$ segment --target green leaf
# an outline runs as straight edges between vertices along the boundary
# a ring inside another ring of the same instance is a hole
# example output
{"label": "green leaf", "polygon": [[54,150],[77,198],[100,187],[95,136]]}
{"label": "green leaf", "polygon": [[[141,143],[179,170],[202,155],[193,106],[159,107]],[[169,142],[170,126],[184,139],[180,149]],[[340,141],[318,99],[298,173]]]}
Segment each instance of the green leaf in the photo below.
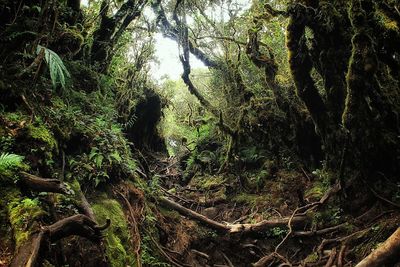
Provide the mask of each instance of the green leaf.
{"label": "green leaf", "polygon": [[98,155],[95,157],[95,161],[96,167],[100,168],[102,167],[102,163],[104,158],[103,155]]}
{"label": "green leaf", "polygon": [[117,161],[119,164],[122,160],[122,159],[118,152],[119,151],[114,151],[114,152],[110,154],[110,158],[111,157]]}
{"label": "green leaf", "polygon": [[98,155],[98,149],[96,148],[92,148],[90,153],[89,156],[90,161],[91,160],[97,155]]}
{"label": "green leaf", "polygon": [[62,60],[58,55],[58,54],[51,50],[47,48],[40,45],[37,46],[37,47],[36,54],[40,54],[43,49],[44,51],[45,55],[45,60],[49,68],[50,75],[52,82],[54,88],[56,88],[58,83],[59,83],[64,90],[66,86],[66,82],[67,78],[70,78],[70,75]]}
{"label": "green leaf", "polygon": [[24,158],[24,157],[19,155],[7,153],[2,153],[0,156],[0,173],[10,168],[17,166],[21,163]]}

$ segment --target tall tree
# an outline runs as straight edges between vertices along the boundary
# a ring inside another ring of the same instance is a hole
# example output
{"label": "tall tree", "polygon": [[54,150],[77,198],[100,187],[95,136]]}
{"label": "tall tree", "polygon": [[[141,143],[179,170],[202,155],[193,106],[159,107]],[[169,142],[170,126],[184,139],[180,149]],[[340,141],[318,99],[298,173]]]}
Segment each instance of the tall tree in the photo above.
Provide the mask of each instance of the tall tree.
{"label": "tall tree", "polygon": [[100,21],[100,27],[94,32],[93,39],[93,44],[91,48],[91,63],[101,72],[106,72],[110,62],[115,52],[114,50],[115,46],[122,35],[126,30],[132,21],[139,17],[141,14],[148,1],[146,0],[126,0],[117,11],[111,17],[108,13],[114,13],[111,9],[109,0],[103,0],[99,11]]}

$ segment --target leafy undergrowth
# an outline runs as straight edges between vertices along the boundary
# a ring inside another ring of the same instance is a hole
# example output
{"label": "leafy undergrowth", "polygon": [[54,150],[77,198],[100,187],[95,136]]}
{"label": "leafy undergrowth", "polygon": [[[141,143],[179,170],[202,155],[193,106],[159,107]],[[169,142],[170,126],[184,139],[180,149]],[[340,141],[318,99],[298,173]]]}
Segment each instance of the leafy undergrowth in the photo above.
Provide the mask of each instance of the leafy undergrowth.
{"label": "leafy undergrowth", "polygon": [[[104,233],[102,245],[95,244],[81,237],[74,236],[66,238],[42,251],[47,266],[59,266],[65,264],[76,266],[137,266],[138,260],[150,266],[166,266],[152,240],[158,240],[158,230],[153,223],[146,222],[140,230],[138,239],[132,233],[133,224],[125,202],[117,195],[113,195],[110,191],[124,181],[135,181],[144,191],[152,192],[146,182],[139,181],[136,157],[132,151],[132,145],[124,134],[125,126],[119,122],[115,102],[115,87],[108,77],[99,75],[80,64],[66,64],[74,79],[66,84],[61,93],[50,92],[47,78],[35,85],[35,95],[27,90],[27,81],[23,79],[16,81],[9,91],[12,92],[14,87],[23,88],[23,102],[16,106],[13,105],[12,94],[6,96],[10,102],[0,106],[8,111],[0,112],[0,266],[7,265],[19,247],[25,243],[31,235],[45,226],[72,215],[82,213],[82,194],[87,197],[99,224],[111,218],[111,225]],[[20,184],[20,171],[26,171],[39,177],[59,179],[65,184],[68,193],[64,195],[35,191]],[[138,255],[132,252],[138,240],[144,241]],[[151,219],[152,213],[150,208],[146,216]],[[63,261],[58,255],[61,250],[64,255]],[[85,83],[90,84],[90,88],[82,87]]]}

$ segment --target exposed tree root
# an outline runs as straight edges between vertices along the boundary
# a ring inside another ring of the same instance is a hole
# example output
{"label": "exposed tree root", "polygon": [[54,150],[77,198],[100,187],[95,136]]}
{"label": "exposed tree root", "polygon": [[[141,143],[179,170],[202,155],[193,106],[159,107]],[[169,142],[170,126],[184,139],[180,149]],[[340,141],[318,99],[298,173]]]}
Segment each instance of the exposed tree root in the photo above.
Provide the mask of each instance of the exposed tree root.
{"label": "exposed tree root", "polygon": [[46,242],[54,242],[66,237],[73,235],[76,235],[87,238],[93,242],[99,242],[101,239],[101,231],[109,227],[111,222],[109,219],[104,225],[100,226],[97,223],[87,216],[82,214],[78,214],[63,219],[51,225],[43,227],[39,232],[32,235],[25,244],[20,247],[12,260],[10,267],[22,267],[20,266],[31,267],[36,266],[39,262],[41,250]]}
{"label": "exposed tree root", "polygon": [[25,172],[21,172],[21,175],[20,182],[22,186],[28,188],[33,191],[38,192],[52,192],[56,193],[67,194],[68,192],[67,188],[65,186],[60,180],[56,179],[47,179],[36,176]]}
{"label": "exposed tree root", "polygon": [[[211,199],[207,199],[203,201],[196,201],[189,199],[183,197],[177,194],[173,194],[168,191],[167,189],[163,188],[160,189],[164,192],[164,193],[172,198],[176,199],[191,206],[199,206],[204,207],[206,208],[215,206],[215,205],[227,203],[227,202],[226,198],[222,197],[216,197]],[[195,192],[197,192],[197,190],[192,190]]]}
{"label": "exposed tree root", "polygon": [[[287,226],[290,218],[282,218],[269,220],[265,220],[258,223],[252,224],[224,224],[210,219],[203,215],[186,208],[175,202],[163,196],[160,200],[161,204],[167,207],[175,210],[182,214],[187,216],[200,222],[211,228],[221,232],[231,234],[236,233],[240,233],[245,234],[262,232],[271,229],[275,227],[282,227]],[[296,227],[305,224],[307,220],[306,216],[296,216],[292,218],[292,225]]]}
{"label": "exposed tree root", "polygon": [[119,195],[123,199],[124,205],[128,210],[128,217],[130,224],[132,242],[136,259],[136,263],[137,267],[142,267],[140,252],[141,248],[141,239],[139,227],[140,225],[140,220],[142,219],[144,207],[144,197],[142,192],[134,188],[132,188],[128,185],[120,186],[119,190],[114,190],[115,194]]}
{"label": "exposed tree root", "polygon": [[293,221],[296,215],[301,212],[304,214],[309,210],[318,206],[320,206],[324,204],[328,201],[331,196],[335,194],[341,190],[341,184],[339,180],[330,190],[328,190],[325,194],[319,201],[311,203],[301,207],[299,207],[293,212],[288,221],[287,226],[289,230],[288,232],[281,242],[277,245],[275,249],[275,253],[277,253],[279,249],[288,238],[292,235],[293,235],[293,225],[295,222]]}
{"label": "exposed tree root", "polygon": [[151,235],[149,235],[151,240],[157,248],[161,254],[163,256],[164,256],[167,261],[174,266],[178,267],[182,267],[187,266],[176,259],[176,258],[168,254],[158,242],[151,237]]}
{"label": "exposed tree root", "polygon": [[87,216],[94,221],[96,221],[95,216],[90,204],[86,198],[82,191],[80,191],[80,198],[81,200],[80,207],[82,210],[83,214]]}
{"label": "exposed tree root", "polygon": [[276,266],[272,264],[276,264],[280,262],[284,262],[278,266],[292,266],[292,264],[284,257],[278,253],[276,252],[274,252],[270,254],[260,259],[260,260],[253,264],[254,267],[259,267],[272,266]]}
{"label": "exposed tree root", "polygon": [[372,267],[385,266],[389,263],[393,263],[392,261],[400,259],[400,228],[398,228],[383,244],[376,249],[359,263],[355,267]]}
{"label": "exposed tree root", "polygon": [[347,246],[344,243],[341,247],[338,255],[337,264],[338,267],[342,267],[343,266],[343,262],[346,251]]}
{"label": "exposed tree root", "polygon": [[330,233],[337,231],[339,231],[346,228],[348,225],[347,223],[343,223],[335,226],[325,228],[320,230],[310,231],[296,231],[292,233],[293,236],[300,237],[308,237],[322,235]]}
{"label": "exposed tree root", "polygon": [[336,248],[333,248],[330,253],[330,255],[328,260],[326,264],[325,263],[325,267],[331,267],[334,263],[336,258],[337,250]]}

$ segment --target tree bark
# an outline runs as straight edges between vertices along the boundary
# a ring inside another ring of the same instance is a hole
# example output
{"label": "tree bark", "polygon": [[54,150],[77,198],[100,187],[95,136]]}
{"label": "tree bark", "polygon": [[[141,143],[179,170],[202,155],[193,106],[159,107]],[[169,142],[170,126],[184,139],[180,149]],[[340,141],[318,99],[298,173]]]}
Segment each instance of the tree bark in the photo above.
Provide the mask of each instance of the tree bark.
{"label": "tree bark", "polygon": [[373,267],[388,266],[397,262],[400,258],[400,226],[383,244],[376,249],[364,259],[355,266],[357,267]]}
{"label": "tree bark", "polygon": [[23,188],[28,188],[33,191],[38,192],[50,192],[63,194],[67,194],[69,192],[68,191],[64,184],[60,180],[56,179],[47,179],[36,176],[25,172],[21,172],[21,177],[19,182]]}
{"label": "tree bark", "polygon": [[100,18],[101,16],[100,27],[93,33],[93,44],[91,48],[91,63],[97,68],[99,72],[105,73],[112,58],[114,53],[114,47],[131,22],[140,16],[143,9],[147,3],[147,0],[140,0],[136,1],[130,0],[126,1],[112,17],[107,16],[109,8],[109,4],[106,0],[102,2],[100,10]]}
{"label": "tree bark", "polygon": [[287,45],[289,52],[289,63],[292,74],[297,90],[297,94],[306,106],[322,139],[325,139],[329,131],[328,127],[329,123],[329,118],[325,104],[315,85],[315,83],[310,73],[313,67],[313,63],[310,57],[309,52],[304,39],[305,29],[306,25],[302,16],[306,16],[300,12],[297,14],[292,16],[287,27]]}

